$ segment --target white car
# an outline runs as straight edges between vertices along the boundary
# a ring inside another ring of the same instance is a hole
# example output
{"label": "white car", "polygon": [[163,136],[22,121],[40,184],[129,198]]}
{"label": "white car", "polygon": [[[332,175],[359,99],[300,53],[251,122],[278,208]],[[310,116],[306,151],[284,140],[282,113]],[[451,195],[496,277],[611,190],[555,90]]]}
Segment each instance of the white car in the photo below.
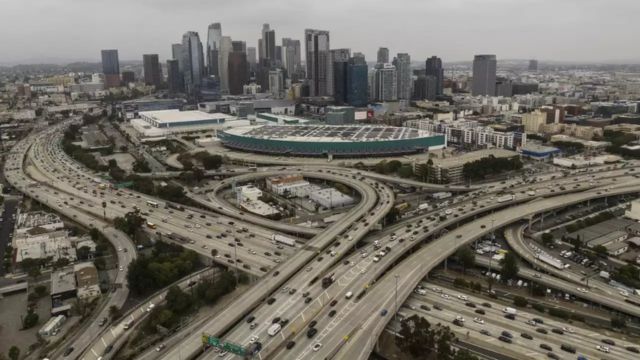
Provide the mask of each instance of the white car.
{"label": "white car", "polygon": [[465,322],[465,321],[464,317],[463,317],[459,315],[457,317],[456,315],[456,320],[460,321],[461,322]]}
{"label": "white car", "polygon": [[446,300],[450,299],[449,295],[445,294],[443,294],[440,296],[444,299],[448,299]]}
{"label": "white car", "polygon": [[463,295],[457,295],[457,297],[459,300],[468,301],[468,297]]}
{"label": "white car", "polygon": [[583,288],[577,288],[578,291],[583,293],[587,293],[588,291],[587,289]]}
{"label": "white car", "polygon": [[369,255],[366,253],[362,253],[361,257],[364,258],[365,258]]}
{"label": "white car", "polygon": [[609,347],[605,346],[597,345],[596,348],[598,350],[605,353],[609,353],[610,351]]}
{"label": "white car", "polygon": [[537,325],[537,323],[536,322],[532,320],[528,320],[526,323],[529,325],[536,327]]}
{"label": "white car", "polygon": [[[477,317],[475,317],[474,316],[473,321],[479,324],[483,324],[485,323],[484,320],[481,319]],[[464,321],[463,319],[462,321]]]}
{"label": "white car", "polygon": [[317,352],[322,346],[322,344],[320,343],[315,343],[312,348],[313,351]]}
{"label": "white car", "polygon": [[442,293],[442,289],[441,289],[437,287],[433,287],[432,290],[437,293]]}
{"label": "white car", "polygon": [[562,329],[563,331],[568,333],[573,334],[575,333],[575,330],[571,328],[567,327],[563,327]]}
{"label": "white car", "polygon": [[258,341],[259,340],[259,336],[255,335],[250,338],[250,343],[252,344]]}

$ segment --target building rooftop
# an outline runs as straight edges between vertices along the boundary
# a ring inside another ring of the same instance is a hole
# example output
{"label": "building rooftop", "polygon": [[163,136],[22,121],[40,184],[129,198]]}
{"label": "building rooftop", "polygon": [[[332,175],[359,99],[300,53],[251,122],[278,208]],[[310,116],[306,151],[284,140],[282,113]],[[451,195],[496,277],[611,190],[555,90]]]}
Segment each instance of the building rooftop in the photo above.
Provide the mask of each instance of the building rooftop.
{"label": "building rooftop", "polygon": [[72,268],[68,268],[60,271],[54,272],[51,275],[51,295],[59,294],[77,289],[76,288],[75,275]]}
{"label": "building rooftop", "polygon": [[432,159],[434,166],[438,166],[442,168],[451,168],[455,167],[462,166],[467,163],[479,160],[486,157],[493,156],[497,158],[508,158],[518,156],[520,155],[516,152],[504,149],[495,148],[493,149],[484,149],[466,153],[458,156],[441,159],[437,158]]}
{"label": "building rooftop", "polygon": [[604,234],[587,242],[588,247],[594,247],[600,245],[606,245],[617,240],[618,239],[626,236],[626,232],[624,231],[617,230],[606,234]]}
{"label": "building rooftop", "polygon": [[208,113],[196,110],[188,111],[180,111],[176,109],[172,109],[170,110],[164,110],[141,112],[140,117],[145,116],[150,118],[160,124],[186,122],[201,121],[221,119],[230,120],[235,119],[235,117],[220,113]]}
{"label": "building rooftop", "polygon": [[379,126],[360,126],[304,125],[263,125],[259,126],[240,127],[228,130],[226,132],[233,135],[264,139],[306,142],[362,142],[385,141],[419,138],[433,136],[430,132],[411,128]]}
{"label": "building rooftop", "polygon": [[558,152],[559,150],[558,148],[550,146],[547,146],[530,143],[527,143],[525,146],[521,147],[521,150],[530,152],[541,153]]}

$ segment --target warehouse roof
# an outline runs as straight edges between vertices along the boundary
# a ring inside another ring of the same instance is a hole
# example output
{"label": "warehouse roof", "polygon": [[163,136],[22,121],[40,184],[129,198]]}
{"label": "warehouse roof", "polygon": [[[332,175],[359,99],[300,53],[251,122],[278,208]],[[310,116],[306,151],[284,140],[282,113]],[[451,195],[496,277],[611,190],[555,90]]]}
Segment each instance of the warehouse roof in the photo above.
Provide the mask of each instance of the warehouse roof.
{"label": "warehouse roof", "polygon": [[200,111],[180,111],[176,109],[164,110],[140,112],[140,117],[148,117],[160,124],[185,122],[202,121],[220,119],[228,120],[235,119],[235,117],[220,113],[208,113]]}

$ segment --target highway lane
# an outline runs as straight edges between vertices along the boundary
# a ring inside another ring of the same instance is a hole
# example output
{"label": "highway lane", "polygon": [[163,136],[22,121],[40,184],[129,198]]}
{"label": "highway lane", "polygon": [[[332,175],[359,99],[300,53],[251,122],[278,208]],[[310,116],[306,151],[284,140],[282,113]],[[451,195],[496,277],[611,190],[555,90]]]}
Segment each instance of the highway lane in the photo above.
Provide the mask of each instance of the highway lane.
{"label": "highway lane", "polygon": [[[527,357],[545,358],[548,351],[539,347],[543,343],[551,346],[557,355],[562,356],[564,352],[559,349],[562,344],[567,344],[573,346],[577,349],[577,354],[585,355],[590,358],[635,359],[637,355],[627,351],[621,346],[626,343],[631,346],[638,346],[621,339],[615,334],[603,334],[600,330],[596,331],[560,321],[541,314],[517,309],[516,320],[511,320],[504,317],[503,305],[477,297],[473,295],[446,288],[439,292],[433,292],[433,288],[441,290],[430,283],[421,283],[428,289],[425,296],[413,294],[399,311],[407,315],[417,314],[421,316],[430,315],[436,321],[448,326],[453,330],[458,330],[460,339],[464,339],[468,330],[476,333],[477,338],[496,346],[506,349],[511,349],[515,346],[520,346],[525,349],[517,351]],[[618,346],[610,347],[611,351],[607,356],[595,348],[599,345],[605,345],[601,340],[605,338],[614,340]],[[509,331],[513,336],[513,344],[508,344],[497,340],[502,331]],[[459,327],[452,324],[457,315],[465,318],[464,327]],[[534,318],[543,320],[543,324],[532,325]],[[533,339],[528,339],[521,337],[522,332],[531,335]],[[485,335],[478,332],[483,329],[489,331],[491,335]],[[484,315],[475,313],[475,309],[483,309]],[[476,308],[466,306],[467,301],[475,304]],[[443,310],[434,309],[432,304],[438,304]],[[553,333],[552,329],[562,330],[563,334]],[[539,333],[537,329],[546,329],[547,334]],[[421,305],[426,305],[430,310],[424,310]],[[484,321],[484,323],[476,322],[474,318]],[[442,298],[443,294],[447,295],[448,299]],[[490,307],[480,305],[489,303]]]}
{"label": "highway lane", "polygon": [[[497,229],[523,218],[537,213],[571,205],[575,203],[610,195],[636,192],[640,191],[640,186],[637,181],[628,186],[612,187],[611,190],[595,189],[583,192],[542,199],[538,201],[517,206],[494,213],[492,217],[494,221],[492,229],[490,217],[485,217],[471,222],[453,230],[412,254],[389,273],[379,280],[376,285],[351,313],[349,324],[343,328],[340,335],[334,335],[327,346],[322,348],[331,350],[340,347],[343,342],[342,337],[354,328],[353,323],[362,325],[356,326],[357,330],[354,335],[340,350],[339,355],[351,359],[366,358],[370,352],[373,344],[370,339],[378,336],[384,327],[384,321],[379,321],[375,323],[366,320],[370,314],[378,312],[385,308],[392,308],[394,298],[393,293],[389,294],[389,289],[394,288],[395,274],[399,277],[397,281],[403,286],[399,287],[398,298],[404,300],[422,277],[426,275],[431,269],[455,252],[457,248]],[[624,308],[627,312],[636,313],[637,309],[627,304]],[[320,356],[329,354],[326,350]]]}
{"label": "highway lane", "polygon": [[[125,269],[136,256],[135,249],[131,240],[123,233],[100,220],[88,215],[81,209],[74,206],[57,210],[62,214],[87,227],[97,227],[113,245],[114,247],[128,250],[117,252],[118,264]],[[44,203],[54,203],[57,197],[53,193],[42,191],[46,186],[36,189],[27,185],[24,181],[21,164],[28,148],[29,137],[18,144],[5,163],[5,172],[7,179],[15,188],[37,201]],[[126,300],[129,293],[125,271],[118,271],[114,280],[114,289],[109,295],[108,299],[92,319],[96,319],[108,316],[109,307],[114,306],[121,308]],[[80,335],[65,342],[77,350],[86,347],[91,339],[101,331],[96,321],[88,321],[87,326],[83,327]],[[53,354],[61,355],[59,350]]]}
{"label": "highway lane", "polygon": [[[385,186],[372,186],[368,184],[378,184],[370,181],[355,184],[364,187],[361,202],[349,211],[346,216],[334,224],[323,233],[312,239],[303,250],[287,261],[280,265],[279,272],[276,276],[267,276],[233,304],[229,308],[229,310],[214,317],[195,333],[187,336],[185,340],[177,344],[163,355],[162,359],[172,359],[185,354],[195,354],[202,348],[201,332],[205,331],[213,335],[220,335],[224,333],[271,294],[278,290],[287,279],[295,274],[297,281],[305,281],[307,276],[320,277],[338,258],[325,257],[323,265],[310,262],[319,253],[335,240],[340,239],[341,246],[348,246],[347,242],[354,244],[372,228],[376,222],[380,221],[393,205],[393,193]],[[312,267],[310,271],[300,271],[304,268]],[[351,178],[346,178],[342,181],[353,182]],[[307,274],[300,277],[300,273]]]}
{"label": "highway lane", "polygon": [[[140,324],[153,308],[164,304],[167,291],[173,286],[177,286],[184,290],[214,275],[216,269],[206,268],[193,274],[187,276],[149,296],[146,300],[123,314],[119,321],[101,329],[102,331],[98,334],[90,334],[90,344],[86,347],[86,351],[79,356],[82,360],[96,360],[102,358],[106,360],[117,351],[117,347],[126,336],[133,331],[136,325]],[[110,346],[115,349],[108,352],[105,350]],[[128,329],[124,329],[127,322],[131,325]]]}

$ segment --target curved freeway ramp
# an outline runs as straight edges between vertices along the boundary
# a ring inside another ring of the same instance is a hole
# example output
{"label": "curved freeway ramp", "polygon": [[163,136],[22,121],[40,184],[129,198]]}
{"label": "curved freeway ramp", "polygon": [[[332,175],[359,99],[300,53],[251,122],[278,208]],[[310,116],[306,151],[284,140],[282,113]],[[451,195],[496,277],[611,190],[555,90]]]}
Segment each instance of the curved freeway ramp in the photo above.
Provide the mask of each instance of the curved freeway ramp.
{"label": "curved freeway ramp", "polygon": [[[394,299],[394,292],[388,290],[394,288],[396,280],[398,284],[398,301],[404,302],[419,282],[432,269],[456,251],[459,247],[467,244],[495,230],[532,215],[564,207],[592,199],[613,195],[640,192],[640,184],[636,184],[612,188],[606,192],[602,189],[595,189],[583,192],[547,198],[540,201],[517,206],[493,214],[494,224],[492,229],[490,217],[484,217],[455,229],[412,254],[381,279],[370,293],[360,301],[349,317],[350,325],[326,338],[321,356],[326,356],[336,348],[340,348],[337,354],[338,358],[353,359],[367,359],[386,324],[392,317],[381,318],[378,314],[383,309],[393,309]],[[608,307],[640,318],[640,308],[624,302],[601,296],[595,300]],[[342,336],[353,331],[352,337],[345,341]]]}

